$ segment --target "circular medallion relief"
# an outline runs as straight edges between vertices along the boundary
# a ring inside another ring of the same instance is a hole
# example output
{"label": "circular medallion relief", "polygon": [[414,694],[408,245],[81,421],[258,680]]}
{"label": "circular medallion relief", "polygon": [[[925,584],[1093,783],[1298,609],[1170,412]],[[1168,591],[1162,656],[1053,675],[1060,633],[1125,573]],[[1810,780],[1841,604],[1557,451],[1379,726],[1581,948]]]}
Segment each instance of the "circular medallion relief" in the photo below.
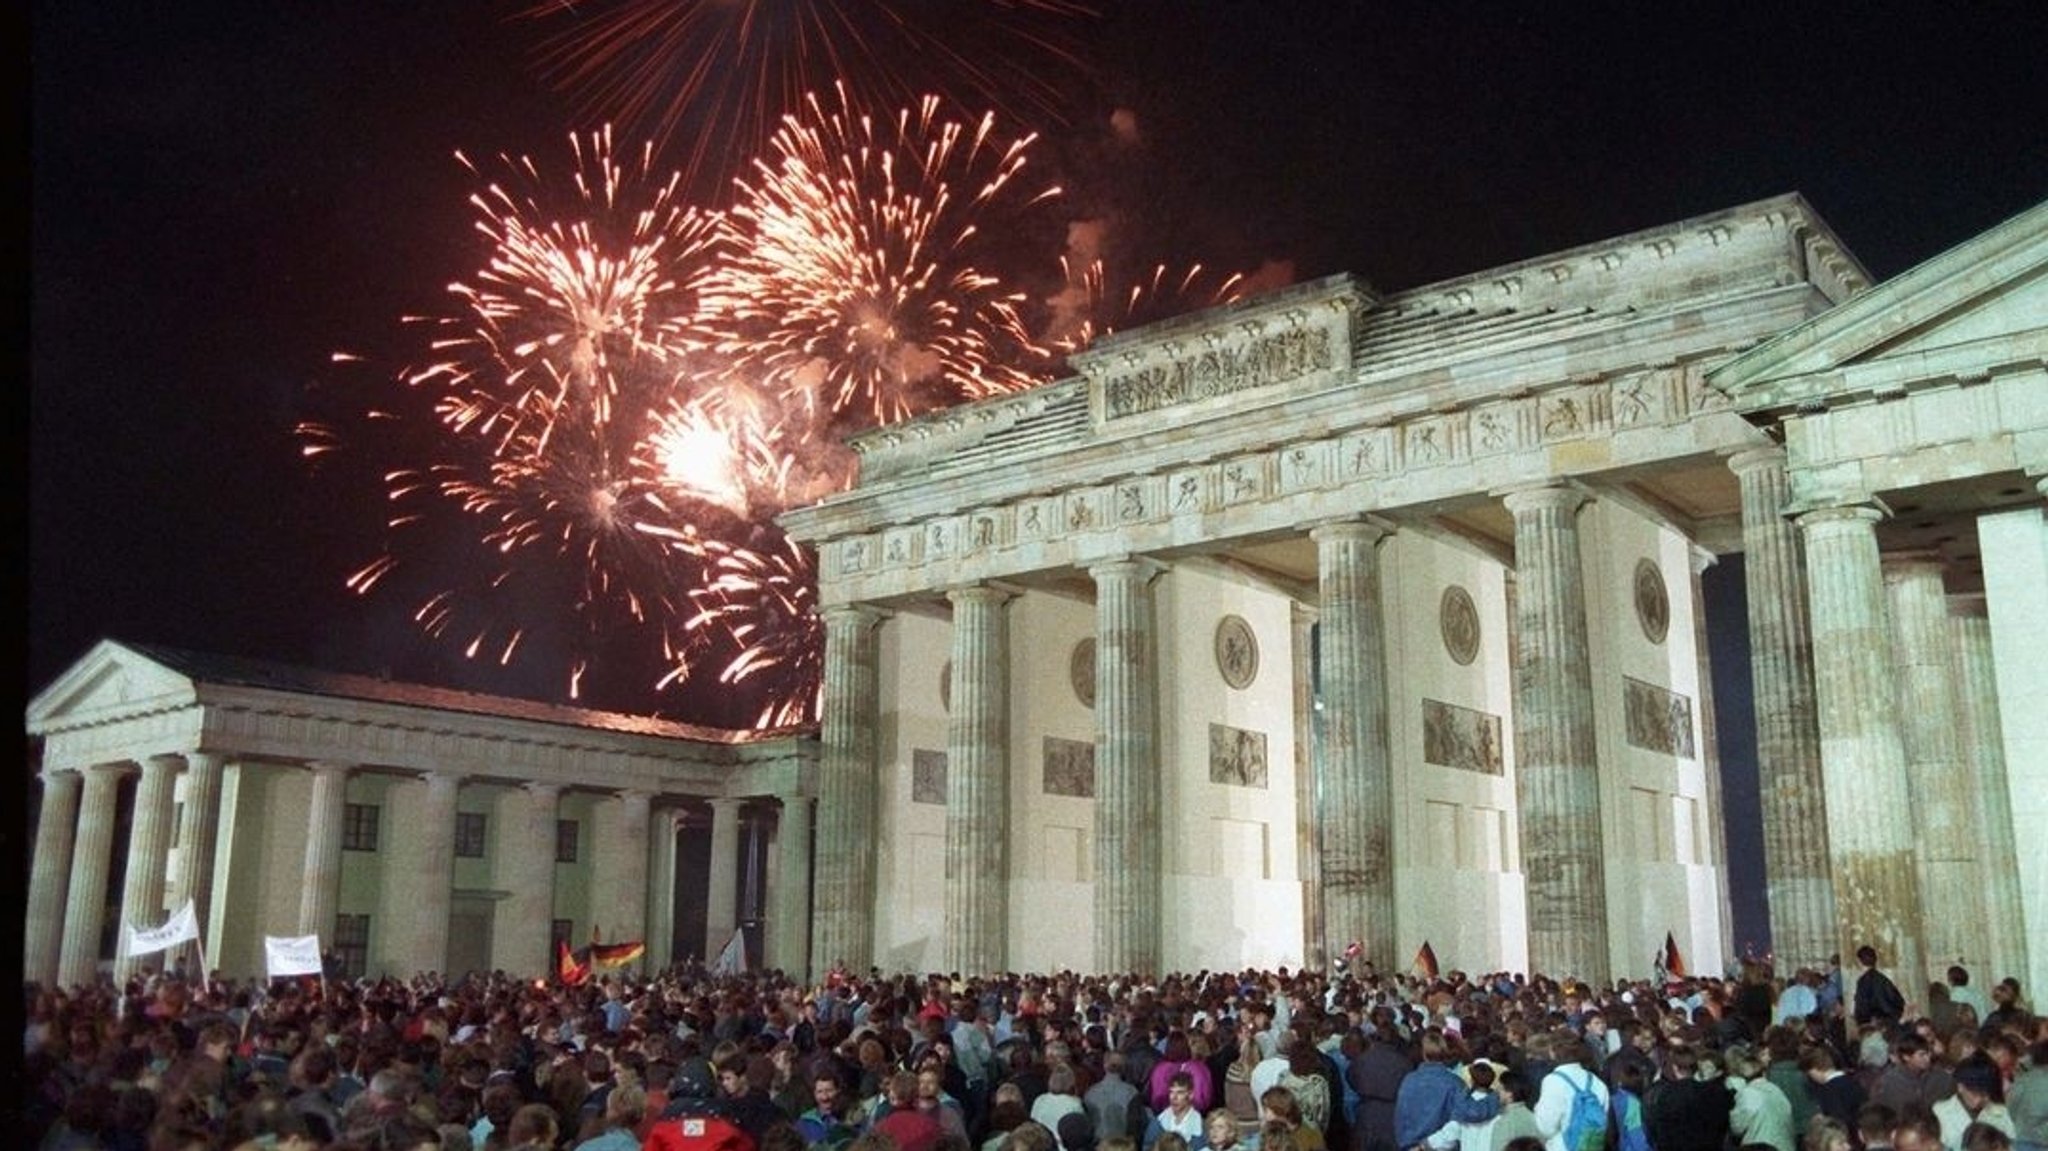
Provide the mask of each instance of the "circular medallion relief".
{"label": "circular medallion relief", "polygon": [[1639,561],[1635,569],[1633,583],[1635,609],[1645,636],[1654,644],[1661,644],[1665,641],[1670,621],[1670,607],[1666,585],[1660,569],[1654,561],[1646,558]]}
{"label": "circular medallion relief", "polygon": [[950,713],[951,695],[952,662],[948,660],[942,664],[939,674],[938,688],[940,701],[943,711]]}
{"label": "circular medallion relief", "polygon": [[1078,700],[1086,707],[1094,708],[1096,698],[1096,641],[1092,637],[1079,641],[1072,649],[1069,666],[1070,684]]}
{"label": "circular medallion relief", "polygon": [[1248,687],[1256,678],[1259,668],[1259,651],[1256,637],[1247,621],[1236,615],[1227,615],[1220,621],[1215,636],[1215,655],[1218,669],[1224,680],[1230,687],[1241,690]]}
{"label": "circular medallion relief", "polygon": [[1452,584],[1445,588],[1440,601],[1440,633],[1447,652],[1458,665],[1469,665],[1476,659],[1481,639],[1481,623],[1471,596],[1461,585]]}

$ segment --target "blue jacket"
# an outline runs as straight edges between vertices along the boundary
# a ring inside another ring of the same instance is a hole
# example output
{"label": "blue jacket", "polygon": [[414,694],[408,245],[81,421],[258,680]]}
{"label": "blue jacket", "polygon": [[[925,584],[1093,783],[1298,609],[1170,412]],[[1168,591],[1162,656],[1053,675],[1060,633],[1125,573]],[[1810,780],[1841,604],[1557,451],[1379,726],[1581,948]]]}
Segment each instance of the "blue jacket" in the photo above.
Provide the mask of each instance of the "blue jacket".
{"label": "blue jacket", "polygon": [[1448,1122],[1482,1122],[1497,1115],[1499,1110],[1498,1098],[1490,1095],[1477,1101],[1470,1098],[1471,1088],[1454,1070],[1440,1063],[1423,1063],[1403,1078],[1394,1105],[1394,1130],[1396,1147],[1404,1151],[1419,1145]]}

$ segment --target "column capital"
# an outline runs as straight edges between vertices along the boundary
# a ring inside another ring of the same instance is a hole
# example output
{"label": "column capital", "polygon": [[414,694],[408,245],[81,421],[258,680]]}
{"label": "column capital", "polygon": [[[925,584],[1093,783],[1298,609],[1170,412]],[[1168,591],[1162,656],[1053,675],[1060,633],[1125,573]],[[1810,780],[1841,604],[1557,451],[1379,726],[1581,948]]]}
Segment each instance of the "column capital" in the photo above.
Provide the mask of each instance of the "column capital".
{"label": "column capital", "polygon": [[1319,621],[1322,613],[1319,606],[1313,605],[1290,599],[1290,618],[1294,623],[1312,625]]}
{"label": "column capital", "polygon": [[818,613],[828,628],[845,628],[849,627],[872,628],[890,617],[892,613],[865,603],[851,603],[824,608]]}
{"label": "column capital", "polygon": [[305,762],[304,766],[308,771],[317,776],[339,773],[345,775],[353,771],[359,765],[341,761],[319,760],[310,760]]}
{"label": "column capital", "polygon": [[417,778],[431,787],[438,786],[459,786],[467,781],[467,776],[460,772],[443,769],[430,769],[419,774]]}
{"label": "column capital", "polygon": [[722,812],[736,812],[752,797],[734,797],[721,796],[706,798],[707,804],[713,809],[714,813]]}
{"label": "column capital", "polygon": [[175,771],[184,767],[186,763],[186,757],[183,753],[165,752],[148,755],[139,762],[144,769],[155,768],[159,770],[167,769]]}
{"label": "column capital", "polygon": [[1873,498],[1865,501],[1829,504],[1810,507],[1788,509],[1788,514],[1800,528],[1809,530],[1813,528],[1832,524],[1861,523],[1874,524],[1889,517],[1890,511],[1881,503]]}
{"label": "column capital", "polygon": [[1136,577],[1146,584],[1169,569],[1169,564],[1146,556],[1126,554],[1108,558],[1089,564],[1086,569],[1099,585],[1105,579]]}
{"label": "column capital", "polygon": [[1727,466],[1739,477],[1759,471],[1775,468],[1786,468],[1789,458],[1787,450],[1781,445],[1775,443],[1735,452],[1727,458]]}
{"label": "column capital", "polygon": [[1352,541],[1375,544],[1394,534],[1396,529],[1390,524],[1369,518],[1365,519],[1351,519],[1327,522],[1311,526],[1308,534],[1316,543],[1343,541]]}
{"label": "column capital", "polygon": [[1703,574],[1709,568],[1719,562],[1719,556],[1711,550],[1696,543],[1689,546],[1689,562],[1692,573],[1697,576]]}
{"label": "column capital", "polygon": [[1502,492],[1501,497],[1506,508],[1513,514],[1554,510],[1573,514],[1592,498],[1577,487],[1560,484],[1548,484],[1540,486],[1519,488]]}
{"label": "column capital", "polygon": [[947,589],[946,598],[956,606],[963,603],[979,603],[999,607],[1016,598],[1019,593],[1012,588],[990,583],[961,584]]}
{"label": "column capital", "polygon": [[656,793],[652,789],[627,787],[620,789],[614,793],[614,797],[622,802],[637,802],[651,806]]}
{"label": "column capital", "polygon": [[522,785],[522,789],[533,799],[538,800],[557,801],[565,789],[565,784],[553,781],[531,781]]}

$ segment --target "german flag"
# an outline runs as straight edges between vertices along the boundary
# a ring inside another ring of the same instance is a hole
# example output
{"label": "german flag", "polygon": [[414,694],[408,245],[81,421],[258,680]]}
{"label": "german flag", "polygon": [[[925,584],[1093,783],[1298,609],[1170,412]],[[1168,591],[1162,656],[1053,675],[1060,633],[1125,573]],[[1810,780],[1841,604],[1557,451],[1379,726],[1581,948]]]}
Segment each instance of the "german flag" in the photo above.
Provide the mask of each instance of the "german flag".
{"label": "german flag", "polygon": [[605,943],[593,942],[588,950],[591,963],[599,967],[613,967],[628,963],[642,956],[645,951],[644,942],[638,941]]}
{"label": "german flag", "polygon": [[557,978],[566,986],[579,986],[588,980],[590,973],[589,963],[579,961],[569,948],[566,941],[558,941]]}
{"label": "german flag", "polygon": [[1426,979],[1434,980],[1440,977],[1440,970],[1438,960],[1432,946],[1426,940],[1417,951],[1412,967]]}
{"label": "german flag", "polygon": [[1663,967],[1668,977],[1674,979],[1685,978],[1688,972],[1672,933],[1668,932],[1664,946]]}

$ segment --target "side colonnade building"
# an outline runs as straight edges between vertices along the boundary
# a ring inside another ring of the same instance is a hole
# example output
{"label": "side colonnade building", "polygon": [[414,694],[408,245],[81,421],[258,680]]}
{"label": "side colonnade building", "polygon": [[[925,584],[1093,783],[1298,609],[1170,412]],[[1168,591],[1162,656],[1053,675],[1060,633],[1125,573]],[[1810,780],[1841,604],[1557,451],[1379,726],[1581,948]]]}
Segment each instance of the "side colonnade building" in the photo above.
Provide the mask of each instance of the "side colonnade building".
{"label": "side colonnade building", "polygon": [[122,957],[119,924],[153,928],[191,900],[210,968],[241,979],[264,973],[263,937],[318,935],[336,973],[352,976],[500,970],[527,977],[553,970],[556,943],[645,941],[645,967],[719,950],[753,912],[752,960],[802,971],[807,965],[814,743],[790,733],[731,732],[105,640],[29,703],[28,732],[40,745],[40,791],[26,917],[24,977],[48,986],[90,983],[111,963],[115,976],[190,959],[189,952]]}
{"label": "side colonnade building", "polygon": [[[765,869],[768,964],[794,969],[1132,971],[1327,964],[1354,945],[1382,969],[1403,967],[1425,941],[1448,966],[1601,980],[1646,974],[1669,936],[1696,970],[1720,970],[1734,955],[1709,640],[1738,628],[1748,640],[1770,929],[1781,970],[1873,945],[1909,989],[1951,963],[2048,987],[2048,861],[2048,203],[1877,287],[1808,204],[1791,194],[1393,295],[1335,276],[1110,337],[1071,359],[1076,377],[862,434],[856,486],[780,521],[817,555],[826,680],[818,737],[742,735],[307,672],[250,674],[201,657],[105,643],[30,704],[43,784],[25,946],[29,978],[77,983],[107,955],[116,812],[133,811],[117,915],[142,925],[195,898],[216,967],[260,971],[262,934],[334,933],[374,971],[545,970],[551,934],[646,937],[656,966],[678,941],[675,812],[710,813],[705,939],[730,933],[741,860]],[[1709,617],[1702,573],[1739,554],[1747,614]],[[590,828],[591,855],[557,863],[567,822]],[[373,823],[380,851],[351,850]]]}
{"label": "side colonnade building", "polygon": [[[2048,853],[2035,830],[2048,824],[2048,527],[2048,204],[1877,288],[1805,201],[1793,194],[1385,297],[1350,276],[1326,278],[1110,337],[1070,359],[1077,377],[862,434],[857,485],[780,521],[817,552],[826,656],[812,961],[916,970],[1189,970],[1329,962],[1354,943],[1381,968],[1402,968],[1426,941],[1447,965],[1595,979],[1647,974],[1669,935],[1696,970],[1718,971],[1733,957],[1708,634],[1748,629],[1774,956],[1788,971],[1873,942],[1909,986],[1952,962],[2048,985],[2043,951],[2025,932],[2048,922]],[[1707,618],[1700,574],[1730,553],[1743,554],[1748,618]]]}

